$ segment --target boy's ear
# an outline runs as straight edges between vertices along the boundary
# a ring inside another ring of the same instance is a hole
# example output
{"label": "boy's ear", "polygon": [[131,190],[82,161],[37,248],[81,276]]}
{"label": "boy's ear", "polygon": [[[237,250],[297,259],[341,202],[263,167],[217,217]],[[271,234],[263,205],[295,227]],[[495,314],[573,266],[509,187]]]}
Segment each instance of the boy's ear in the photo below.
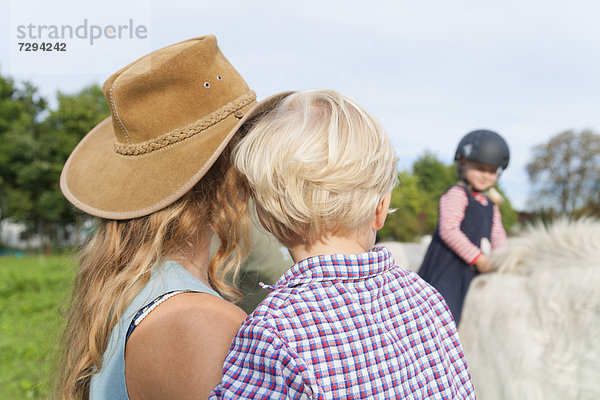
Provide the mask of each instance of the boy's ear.
{"label": "boy's ear", "polygon": [[382,228],[384,224],[387,217],[390,205],[391,199],[391,190],[386,195],[381,201],[376,208],[376,212],[372,227],[373,229],[378,230]]}

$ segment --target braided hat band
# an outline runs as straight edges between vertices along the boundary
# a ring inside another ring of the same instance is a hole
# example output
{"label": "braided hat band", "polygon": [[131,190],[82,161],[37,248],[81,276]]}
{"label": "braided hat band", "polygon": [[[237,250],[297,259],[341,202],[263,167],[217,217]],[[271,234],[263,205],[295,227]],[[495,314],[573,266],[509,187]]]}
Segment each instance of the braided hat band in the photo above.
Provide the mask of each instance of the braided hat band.
{"label": "braided hat band", "polygon": [[162,136],[156,138],[152,140],[137,144],[126,144],[115,142],[114,147],[115,152],[122,155],[131,156],[143,155],[182,141],[204,131],[250,104],[256,100],[256,95],[252,90],[218,109],[185,128],[176,129]]}

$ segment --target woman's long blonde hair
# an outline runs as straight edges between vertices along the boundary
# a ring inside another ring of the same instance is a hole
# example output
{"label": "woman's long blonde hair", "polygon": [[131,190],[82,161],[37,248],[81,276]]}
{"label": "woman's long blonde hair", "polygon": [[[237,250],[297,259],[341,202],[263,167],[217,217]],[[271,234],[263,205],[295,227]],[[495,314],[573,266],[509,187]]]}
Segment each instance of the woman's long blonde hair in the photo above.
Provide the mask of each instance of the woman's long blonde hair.
{"label": "woman's long blonde hair", "polygon": [[209,264],[208,277],[213,287],[227,300],[239,300],[239,292],[227,282],[234,276],[247,252],[249,219],[247,209],[248,191],[229,161],[230,150],[237,140],[233,140],[205,176],[188,193],[171,205],[147,216],[128,220],[99,220],[97,231],[81,251],[80,266],[75,278],[71,301],[67,316],[67,323],[63,336],[63,351],[58,373],[56,397],[63,399],[88,399],[91,376],[100,369],[103,355],[112,329],[119,320],[127,306],[148,281],[152,266],[168,257],[176,255],[183,256],[182,249],[191,248],[202,239],[208,225],[220,240],[220,245]]}

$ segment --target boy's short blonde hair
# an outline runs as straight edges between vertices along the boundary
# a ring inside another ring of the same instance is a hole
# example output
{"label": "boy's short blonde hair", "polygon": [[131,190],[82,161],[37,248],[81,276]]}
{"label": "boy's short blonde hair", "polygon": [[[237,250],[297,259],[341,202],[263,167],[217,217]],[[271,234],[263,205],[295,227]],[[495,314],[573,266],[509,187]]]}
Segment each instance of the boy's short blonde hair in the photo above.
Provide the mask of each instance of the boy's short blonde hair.
{"label": "boy's short blonde hair", "polygon": [[235,149],[233,155],[234,165],[247,179],[253,194],[257,213],[264,227],[286,246],[302,243],[309,245],[332,234],[347,235],[366,228],[374,217],[377,206],[397,182],[397,157],[387,136],[378,121],[353,99],[335,91],[314,91],[296,92],[283,99],[271,110],[248,125],[246,135]]}

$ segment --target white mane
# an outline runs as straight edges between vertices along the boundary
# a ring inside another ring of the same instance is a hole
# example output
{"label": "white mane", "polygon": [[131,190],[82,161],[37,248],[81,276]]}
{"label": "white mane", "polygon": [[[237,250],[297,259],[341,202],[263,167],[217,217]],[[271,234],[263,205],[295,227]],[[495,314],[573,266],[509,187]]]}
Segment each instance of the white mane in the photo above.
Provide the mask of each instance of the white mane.
{"label": "white mane", "polygon": [[589,266],[590,267],[597,267],[599,263],[600,247],[600,222],[590,218],[582,219],[574,221],[565,218],[557,220],[547,227],[540,223],[528,226],[519,236],[509,239],[507,246],[493,252],[493,263],[499,266],[498,273],[528,274],[539,268],[564,268]]}

